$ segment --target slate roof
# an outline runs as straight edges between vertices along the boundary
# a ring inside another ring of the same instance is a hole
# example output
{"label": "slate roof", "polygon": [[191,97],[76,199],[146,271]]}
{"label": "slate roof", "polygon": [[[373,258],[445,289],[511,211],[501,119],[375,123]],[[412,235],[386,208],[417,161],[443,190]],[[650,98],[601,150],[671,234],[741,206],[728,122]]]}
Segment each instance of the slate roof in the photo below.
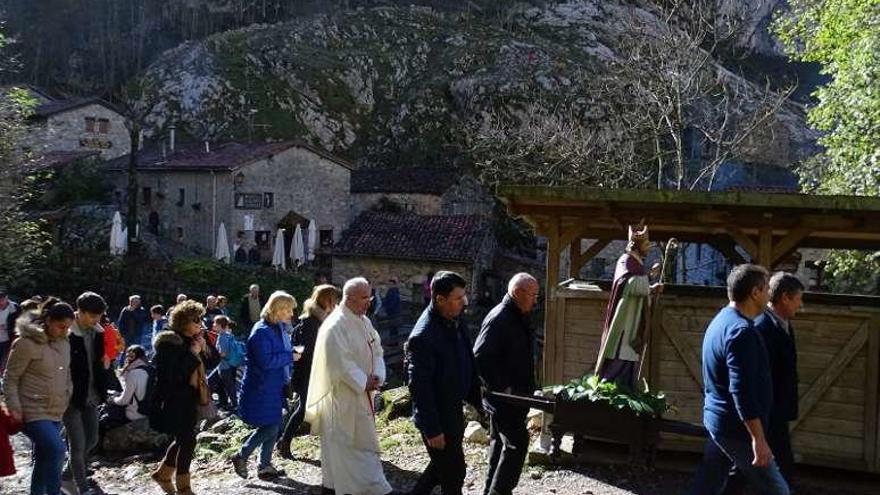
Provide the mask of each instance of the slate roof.
{"label": "slate roof", "polygon": [[34,118],[46,118],[50,116],[72,110],[89,105],[95,104],[103,106],[108,109],[121,115],[121,111],[109,103],[99,98],[94,97],[92,98],[78,98],[59,100],[53,100],[38,106],[34,112]]}
{"label": "slate roof", "polygon": [[483,217],[472,215],[440,215],[432,216],[409,213],[368,212],[360,215],[342,235],[332,252],[338,256],[355,256],[430,261],[449,261],[473,264],[485,239],[490,233],[490,225]]}
{"label": "slate roof", "polygon": [[[351,164],[320,149],[302,142],[292,141],[266,143],[262,142],[246,143],[238,142],[210,143],[210,152],[206,152],[204,142],[177,143],[174,153],[166,152],[164,157],[161,148],[153,146],[142,150],[138,155],[138,170],[143,171],[232,171],[259,160],[265,159],[294,147],[302,148],[349,169]],[[129,155],[125,155],[108,162],[107,170],[123,170],[128,167]]]}
{"label": "slate roof", "polygon": [[412,193],[442,195],[458,180],[459,175],[455,169],[447,168],[417,167],[401,167],[397,168],[364,168],[352,172],[350,191],[354,193]]}

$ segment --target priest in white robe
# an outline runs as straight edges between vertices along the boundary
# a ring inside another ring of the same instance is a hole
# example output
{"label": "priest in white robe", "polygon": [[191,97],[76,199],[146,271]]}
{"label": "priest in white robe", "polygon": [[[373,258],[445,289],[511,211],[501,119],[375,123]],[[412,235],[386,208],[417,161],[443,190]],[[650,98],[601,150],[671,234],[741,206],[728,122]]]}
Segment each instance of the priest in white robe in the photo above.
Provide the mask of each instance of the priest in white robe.
{"label": "priest in white robe", "polygon": [[337,495],[387,495],[393,490],[385,478],[379,454],[380,450],[376,430],[372,397],[384,381],[386,374],[380,337],[366,316],[371,294],[370,285],[365,278],[354,278],[344,284],[342,302],[323,322],[318,332],[310,378],[305,420],[311,424],[312,433],[321,437],[321,461],[324,490],[334,490]]}

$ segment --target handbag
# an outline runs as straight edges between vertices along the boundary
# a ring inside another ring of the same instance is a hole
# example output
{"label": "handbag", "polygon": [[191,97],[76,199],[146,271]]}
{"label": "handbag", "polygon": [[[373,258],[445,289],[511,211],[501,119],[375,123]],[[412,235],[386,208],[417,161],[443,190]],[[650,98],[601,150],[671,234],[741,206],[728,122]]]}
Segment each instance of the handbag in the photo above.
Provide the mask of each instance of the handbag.
{"label": "handbag", "polygon": [[197,420],[210,420],[215,419],[218,415],[218,410],[212,399],[210,389],[207,383],[204,365],[200,363],[195,372],[193,378],[196,382],[199,398],[196,415]]}

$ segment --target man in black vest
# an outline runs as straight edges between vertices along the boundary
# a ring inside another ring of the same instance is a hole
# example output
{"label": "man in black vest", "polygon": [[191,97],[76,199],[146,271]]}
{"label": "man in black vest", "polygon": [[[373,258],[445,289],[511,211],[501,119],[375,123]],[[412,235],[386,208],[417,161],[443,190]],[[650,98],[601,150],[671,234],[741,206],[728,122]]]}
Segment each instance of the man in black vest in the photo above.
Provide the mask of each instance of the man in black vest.
{"label": "man in black vest", "polygon": [[455,272],[440,271],[431,280],[431,302],[415,324],[405,347],[409,387],[412,397],[413,417],[430,457],[430,462],[411,492],[415,495],[427,495],[439,484],[443,495],[461,495],[466,473],[466,466],[462,444],[464,432],[463,400],[480,409],[478,380],[470,340],[466,333],[466,325],[459,317],[467,303],[464,279]]}
{"label": "man in black vest", "polygon": [[77,310],[75,314],[76,318],[69,331],[70,350],[71,354],[70,369],[73,386],[73,391],[69,405],[63,417],[63,421],[68,439],[69,457],[66,472],[72,476],[80,495],[98,495],[103,493],[96,483],[87,477],[87,469],[89,453],[98,443],[98,417],[97,406],[105,402],[108,385],[108,372],[104,367],[102,358],[104,351],[102,330],[97,324],[107,308],[104,298],[93,292],[85,292],[76,299]]}
{"label": "man in black vest", "polygon": [[[539,285],[536,279],[527,273],[519,273],[510,279],[507,293],[500,304],[493,308],[484,319],[474,350],[479,376],[486,391],[530,396],[536,388],[534,373],[534,334],[529,324],[529,316],[538,300]],[[483,398],[483,405],[490,414],[490,439],[489,467],[483,495],[509,495],[517,485],[527,452],[529,439],[526,423],[528,408],[514,406],[496,400],[486,394]]]}

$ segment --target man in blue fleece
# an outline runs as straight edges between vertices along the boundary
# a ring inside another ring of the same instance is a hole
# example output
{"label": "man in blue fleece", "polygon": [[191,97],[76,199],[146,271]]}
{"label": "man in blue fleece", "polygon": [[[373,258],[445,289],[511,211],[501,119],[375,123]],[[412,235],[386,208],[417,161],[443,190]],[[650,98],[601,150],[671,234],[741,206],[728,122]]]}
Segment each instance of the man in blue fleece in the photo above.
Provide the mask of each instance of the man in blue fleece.
{"label": "man in blue fleece", "polygon": [[704,384],[704,424],[711,436],[705,447],[704,458],[690,492],[691,495],[718,495],[724,488],[731,469],[734,465],[757,493],[764,495],[789,495],[789,488],[779,470],[765,436],[765,432],[772,406],[773,394],[768,354],[761,335],[755,328],[753,320],[762,314],[769,300],[769,275],[766,269],[756,265],[746,264],[734,267],[727,279],[728,305],[720,311],[710,323],[704,337],[702,351],[702,368]]}

